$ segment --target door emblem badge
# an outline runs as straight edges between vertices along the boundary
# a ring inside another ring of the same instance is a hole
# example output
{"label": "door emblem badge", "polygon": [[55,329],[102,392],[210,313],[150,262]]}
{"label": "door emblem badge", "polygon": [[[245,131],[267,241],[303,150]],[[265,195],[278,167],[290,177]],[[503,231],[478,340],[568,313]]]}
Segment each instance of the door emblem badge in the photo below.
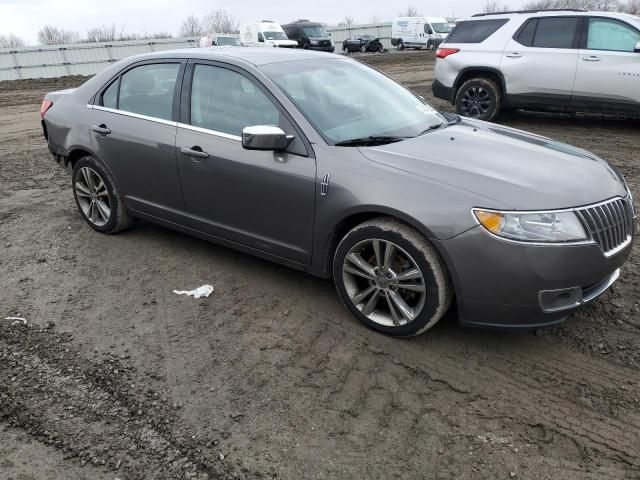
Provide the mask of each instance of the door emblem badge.
{"label": "door emblem badge", "polygon": [[330,179],[329,173],[325,173],[322,180],[321,185],[321,191],[320,189],[321,196],[326,196],[328,192],[329,184],[329,177]]}

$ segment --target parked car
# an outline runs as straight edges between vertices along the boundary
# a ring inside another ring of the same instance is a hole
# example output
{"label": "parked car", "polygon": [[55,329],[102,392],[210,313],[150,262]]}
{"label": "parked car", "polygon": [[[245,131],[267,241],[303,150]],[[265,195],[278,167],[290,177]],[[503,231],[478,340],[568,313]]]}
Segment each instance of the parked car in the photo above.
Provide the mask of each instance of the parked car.
{"label": "parked car", "polygon": [[282,26],[289,39],[297,41],[300,48],[330,52],[334,52],[335,48],[330,35],[321,23],[313,22],[302,19]]}
{"label": "parked car", "polygon": [[199,40],[199,48],[205,48],[215,46],[241,46],[241,43],[237,35],[231,34],[210,34],[203,37]]}
{"label": "parked car", "polygon": [[640,114],[640,17],[612,12],[591,12],[576,10],[550,11],[537,10],[506,13],[477,15],[459,23],[438,51],[433,86],[434,96],[453,102],[459,114],[484,120],[493,120],[502,109],[525,109],[570,112],[595,112]]}
{"label": "parked car", "polygon": [[262,20],[262,21],[240,26],[240,40],[243,45],[252,46],[289,48],[293,48],[297,47],[297,42],[289,39],[280,25],[270,20]]}
{"label": "parked car", "polygon": [[395,336],[417,335],[434,326],[455,300],[462,325],[507,328],[529,328],[559,323],[573,310],[604,292],[616,279],[631,250],[635,226],[632,199],[620,171],[596,155],[538,135],[436,111],[421,98],[375,69],[344,56],[301,50],[246,48],[166,51],[126,58],[96,75],[77,89],[46,94],[41,110],[48,147],[57,161],[73,171],[71,185],[81,217],[97,232],[114,233],[131,226],[137,217],[323,277],[333,277],[340,297],[355,316],[374,329]]}
{"label": "parked car", "polygon": [[442,17],[397,17],[392,24],[392,34],[391,43],[399,50],[406,48],[413,48],[435,50],[446,38],[453,28],[448,21]]}
{"label": "parked car", "polygon": [[371,35],[356,35],[344,40],[342,48],[344,53],[360,52],[364,53],[371,52],[377,52],[381,53],[385,51],[384,47],[378,38]]}

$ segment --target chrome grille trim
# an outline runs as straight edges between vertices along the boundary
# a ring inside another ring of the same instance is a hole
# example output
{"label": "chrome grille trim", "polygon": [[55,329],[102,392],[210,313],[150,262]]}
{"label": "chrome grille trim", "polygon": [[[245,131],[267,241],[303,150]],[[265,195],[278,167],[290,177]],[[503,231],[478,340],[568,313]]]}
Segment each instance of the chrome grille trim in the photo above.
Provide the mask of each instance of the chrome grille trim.
{"label": "chrome grille trim", "polygon": [[575,211],[593,241],[599,245],[603,252],[608,257],[614,255],[626,247],[632,241],[633,231],[633,214],[630,197],[624,198],[617,197],[612,199],[598,204],[575,209]]}

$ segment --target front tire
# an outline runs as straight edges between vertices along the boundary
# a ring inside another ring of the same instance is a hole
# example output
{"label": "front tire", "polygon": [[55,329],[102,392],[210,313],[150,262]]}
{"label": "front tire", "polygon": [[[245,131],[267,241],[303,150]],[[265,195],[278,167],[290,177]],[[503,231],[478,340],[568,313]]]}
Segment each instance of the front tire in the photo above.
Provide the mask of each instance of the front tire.
{"label": "front tire", "polygon": [[134,221],[124,205],[123,198],[119,192],[114,179],[102,162],[90,156],[85,156],[77,161],[73,166],[72,183],[73,192],[77,207],[85,221],[95,230],[104,233],[115,233],[130,227]]}
{"label": "front tire", "polygon": [[403,50],[405,47],[405,46],[402,40],[400,40],[397,45],[397,49],[399,50]]}
{"label": "front tire", "polygon": [[501,109],[501,92],[496,82],[488,78],[479,77],[465,81],[456,93],[455,103],[457,113],[464,116],[486,121],[491,121],[497,117]]}
{"label": "front tire", "polygon": [[361,49],[361,53],[367,53],[367,48],[366,46],[362,46]]}
{"label": "front tire", "polygon": [[407,337],[421,334],[433,327],[448,310],[452,297],[452,290],[445,267],[434,247],[420,234],[408,226],[388,218],[378,218],[359,225],[346,234],[336,249],[333,265],[333,276],[339,296],[352,313],[370,328],[392,336]]}

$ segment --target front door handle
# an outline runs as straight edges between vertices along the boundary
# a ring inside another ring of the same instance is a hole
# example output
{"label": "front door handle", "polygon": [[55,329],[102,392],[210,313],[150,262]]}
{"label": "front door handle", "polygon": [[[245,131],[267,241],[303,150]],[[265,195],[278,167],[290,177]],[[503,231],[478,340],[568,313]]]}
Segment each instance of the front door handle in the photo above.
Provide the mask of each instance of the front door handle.
{"label": "front door handle", "polygon": [[583,61],[590,62],[597,62],[601,60],[601,58],[597,56],[593,55],[591,55],[593,56],[583,57]]}
{"label": "front door handle", "polygon": [[209,154],[203,151],[200,147],[196,146],[190,148],[186,147],[181,147],[180,150],[181,153],[187,156],[199,158],[208,158]]}
{"label": "front door handle", "polygon": [[520,58],[523,56],[519,53],[517,52],[513,52],[505,55],[509,58]]}
{"label": "front door handle", "polygon": [[102,124],[98,126],[97,125],[93,125],[90,127],[91,131],[104,135],[109,135],[112,131],[108,128],[107,128],[105,124]]}

